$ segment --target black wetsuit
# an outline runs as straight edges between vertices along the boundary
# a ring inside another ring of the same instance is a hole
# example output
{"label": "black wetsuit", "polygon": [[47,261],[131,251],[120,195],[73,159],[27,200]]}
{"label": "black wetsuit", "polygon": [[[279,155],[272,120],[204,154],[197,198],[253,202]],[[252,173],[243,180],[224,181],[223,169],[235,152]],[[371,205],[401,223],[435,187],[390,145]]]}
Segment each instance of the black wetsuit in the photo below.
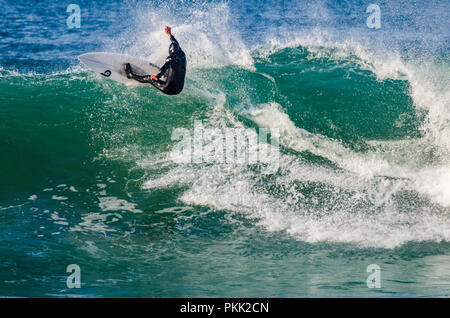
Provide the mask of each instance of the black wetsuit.
{"label": "black wetsuit", "polygon": [[[151,80],[150,75],[142,76],[131,73],[132,78],[142,83],[149,83],[151,84],[166,94],[171,95],[179,94],[183,89],[186,70],[186,59],[185,54],[180,47],[178,41],[172,36],[170,36],[171,44],[169,50],[170,55],[166,58],[165,64],[161,67],[160,71],[156,76],[158,79],[157,81]],[[166,75],[166,77],[164,81],[160,79],[160,78]]]}

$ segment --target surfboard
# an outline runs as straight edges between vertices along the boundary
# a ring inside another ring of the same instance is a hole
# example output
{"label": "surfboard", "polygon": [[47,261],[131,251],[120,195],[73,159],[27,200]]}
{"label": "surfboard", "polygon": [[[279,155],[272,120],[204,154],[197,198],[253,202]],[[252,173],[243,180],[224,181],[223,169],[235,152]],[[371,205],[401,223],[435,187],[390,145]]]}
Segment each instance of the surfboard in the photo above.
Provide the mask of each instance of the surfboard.
{"label": "surfboard", "polygon": [[124,69],[124,63],[130,63],[133,73],[139,75],[155,75],[160,71],[159,67],[147,61],[121,54],[104,52],[90,52],[78,56],[78,59],[90,69],[97,73],[101,76],[108,79],[129,85],[137,86],[138,85],[146,85],[140,83],[135,80],[127,78]]}

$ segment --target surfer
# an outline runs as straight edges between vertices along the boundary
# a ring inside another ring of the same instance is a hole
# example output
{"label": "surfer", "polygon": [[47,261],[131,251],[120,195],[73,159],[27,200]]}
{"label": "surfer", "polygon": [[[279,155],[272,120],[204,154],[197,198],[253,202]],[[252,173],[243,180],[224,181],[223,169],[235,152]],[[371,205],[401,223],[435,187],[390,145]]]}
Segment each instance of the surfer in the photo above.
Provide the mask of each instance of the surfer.
{"label": "surfer", "polygon": [[[169,55],[166,60],[164,65],[160,68],[160,72],[155,75],[149,75],[141,76],[133,73],[129,63],[125,63],[125,71],[128,78],[133,79],[142,83],[149,83],[151,84],[166,94],[171,95],[179,94],[183,89],[186,70],[186,59],[185,54],[180,47],[178,42],[171,33],[171,29],[169,26],[165,26],[165,32],[169,37],[171,41],[169,48]],[[166,74],[165,81],[160,79]]]}

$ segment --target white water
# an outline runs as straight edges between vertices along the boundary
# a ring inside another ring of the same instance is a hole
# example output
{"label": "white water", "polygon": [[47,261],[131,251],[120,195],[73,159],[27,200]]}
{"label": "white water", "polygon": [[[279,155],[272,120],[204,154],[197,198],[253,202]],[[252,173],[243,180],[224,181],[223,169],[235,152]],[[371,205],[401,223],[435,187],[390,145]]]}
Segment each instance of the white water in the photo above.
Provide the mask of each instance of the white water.
{"label": "white water", "polygon": [[[341,61],[352,61],[373,72],[380,81],[387,79],[400,79],[408,81],[411,89],[410,94],[416,109],[427,114],[422,126],[423,138],[389,141],[367,140],[373,149],[363,153],[348,150],[340,141],[309,132],[295,125],[280,105],[270,100],[263,104],[253,104],[242,95],[249,107],[239,114],[252,120],[260,127],[279,128],[281,133],[280,143],[282,147],[299,152],[305,151],[330,160],[338,169],[308,163],[303,157],[284,152],[280,157],[280,172],[270,180],[271,189],[261,181],[262,176],[245,165],[230,165],[222,163],[193,165],[176,165],[170,161],[170,153],[157,154],[158,160],[146,159],[142,153],[136,154],[136,165],[151,172],[164,167],[169,169],[167,173],[147,178],[143,184],[143,190],[188,187],[178,199],[186,205],[197,205],[244,214],[269,231],[286,231],[299,240],[309,242],[327,241],[352,243],[367,246],[393,248],[410,241],[450,240],[450,134],[449,75],[448,64],[428,59],[406,59],[395,50],[371,50],[357,40],[336,41],[328,31],[322,28],[308,34],[296,35],[294,31],[286,37],[268,36],[264,44],[253,53],[263,58],[285,47],[307,46],[310,50],[312,59],[326,56]],[[187,53],[191,68],[222,68],[233,63],[249,70],[255,69],[250,52],[232,25],[228,7],[224,4],[209,6],[208,10],[192,9],[189,18],[180,22],[170,14],[163,15],[157,10],[145,10],[137,15],[137,23],[150,23],[151,34],[140,30],[125,49],[125,53],[162,63],[167,52],[154,48],[167,47],[168,41],[162,30],[164,24],[175,25],[173,31]],[[209,101],[204,125],[211,128],[244,127],[234,111],[227,108],[227,92],[221,91],[197,73],[188,72],[188,77],[199,85],[194,92]],[[433,162],[429,163],[423,156],[431,150],[436,154]],[[309,185],[319,193],[304,194]]]}

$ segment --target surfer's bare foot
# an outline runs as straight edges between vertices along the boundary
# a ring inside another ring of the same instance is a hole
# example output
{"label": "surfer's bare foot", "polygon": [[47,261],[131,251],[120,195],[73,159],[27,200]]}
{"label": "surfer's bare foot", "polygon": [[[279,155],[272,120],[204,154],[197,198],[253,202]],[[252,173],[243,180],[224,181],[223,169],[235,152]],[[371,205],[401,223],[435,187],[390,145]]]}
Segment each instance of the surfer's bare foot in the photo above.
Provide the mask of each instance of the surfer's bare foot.
{"label": "surfer's bare foot", "polygon": [[130,63],[126,63],[124,66],[124,68],[127,78],[132,79],[133,77],[132,70],[131,72],[131,67]]}

